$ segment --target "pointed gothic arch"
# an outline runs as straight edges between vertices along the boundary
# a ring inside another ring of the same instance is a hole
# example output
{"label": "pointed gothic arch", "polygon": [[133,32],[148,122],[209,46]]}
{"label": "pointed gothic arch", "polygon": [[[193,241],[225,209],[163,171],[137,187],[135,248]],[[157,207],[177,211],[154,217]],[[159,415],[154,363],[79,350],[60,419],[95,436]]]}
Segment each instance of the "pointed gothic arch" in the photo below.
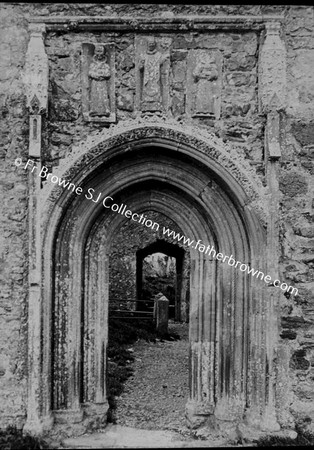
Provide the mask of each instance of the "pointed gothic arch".
{"label": "pointed gothic arch", "polygon": [[[84,420],[84,411],[90,417],[104,417],[108,407],[106,393],[106,356],[109,282],[108,255],[111,239],[125,217],[87,198],[84,194],[91,188],[103,197],[111,196],[116,204],[125,203],[129,210],[140,213],[149,210],[159,212],[172,219],[190,239],[213,245],[216,250],[267,273],[264,189],[245,161],[240,160],[236,152],[214,136],[196,128],[166,123],[134,122],[106,130],[86,141],[69,156],[58,176],[82,187],[83,193],[77,195],[59,186],[47,184],[42,193],[40,222],[42,233],[42,268],[41,272],[42,340],[37,350],[43,364],[32,368],[41,381],[41,391],[32,401],[39,404],[38,417],[47,417],[52,414],[56,419],[65,414],[74,421]],[[275,416],[274,365],[274,351],[270,332],[275,325],[270,318],[271,312],[266,284],[204,254],[190,246],[191,268],[190,285],[190,396],[187,400],[187,415],[193,426],[213,419],[240,422],[245,419],[256,424],[271,424]]]}

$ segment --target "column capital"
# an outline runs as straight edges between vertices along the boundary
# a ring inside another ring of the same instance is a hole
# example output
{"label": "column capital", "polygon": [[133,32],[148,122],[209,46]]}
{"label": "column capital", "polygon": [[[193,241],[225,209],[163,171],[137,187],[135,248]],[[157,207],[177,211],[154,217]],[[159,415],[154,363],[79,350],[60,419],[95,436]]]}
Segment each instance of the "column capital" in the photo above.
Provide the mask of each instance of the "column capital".
{"label": "column capital", "polygon": [[41,35],[45,34],[46,30],[46,25],[43,23],[29,23],[28,28],[31,34],[31,36]]}
{"label": "column capital", "polygon": [[276,22],[270,21],[272,22],[267,22],[265,23],[265,27],[267,34],[267,36],[272,35],[279,35],[281,30],[281,24],[280,22]]}

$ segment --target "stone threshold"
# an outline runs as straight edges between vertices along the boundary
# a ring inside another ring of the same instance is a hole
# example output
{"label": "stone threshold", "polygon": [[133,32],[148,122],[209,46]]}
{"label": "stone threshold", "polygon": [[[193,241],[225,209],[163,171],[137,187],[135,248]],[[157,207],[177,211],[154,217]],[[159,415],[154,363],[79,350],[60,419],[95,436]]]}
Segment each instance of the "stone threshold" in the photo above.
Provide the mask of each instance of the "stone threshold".
{"label": "stone threshold", "polygon": [[225,447],[228,442],[224,439],[219,440],[215,439],[210,440],[185,438],[180,434],[173,431],[163,430],[154,430],[140,429],[111,424],[109,424],[104,431],[81,436],[74,438],[64,439],[61,443],[61,447],[52,446],[56,448],[89,449],[98,448],[164,448],[208,448]]}

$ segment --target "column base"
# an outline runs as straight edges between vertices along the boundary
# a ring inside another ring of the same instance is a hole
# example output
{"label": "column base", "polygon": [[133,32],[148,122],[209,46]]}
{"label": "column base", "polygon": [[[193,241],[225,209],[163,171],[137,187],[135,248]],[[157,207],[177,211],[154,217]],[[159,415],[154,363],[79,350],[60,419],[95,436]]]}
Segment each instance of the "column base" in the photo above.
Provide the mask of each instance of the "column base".
{"label": "column base", "polygon": [[83,421],[83,410],[79,408],[80,409],[68,410],[54,410],[53,413],[55,419],[55,423],[60,424],[72,424],[79,423]]}
{"label": "column base", "polygon": [[276,413],[273,407],[267,407],[263,414],[259,414],[261,413],[257,409],[250,407],[245,413],[245,418],[244,422],[246,426],[262,431],[267,432],[272,432],[279,431],[281,428],[277,420]]}
{"label": "column base", "polygon": [[23,434],[25,435],[40,436],[44,434],[52,428],[54,423],[54,418],[52,414],[50,414],[42,418],[36,417],[27,418],[26,422],[23,428]]}
{"label": "column base", "polygon": [[277,420],[276,413],[273,408],[266,408],[266,410],[262,417],[261,424],[261,429],[262,431],[275,432],[280,430],[281,428]]}
{"label": "column base", "polygon": [[107,401],[103,403],[88,403],[82,404],[82,410],[83,408],[85,414],[90,417],[99,417],[103,418],[104,416],[107,417],[107,415],[109,408],[109,404]]}
{"label": "column base", "polygon": [[193,429],[197,429],[203,425],[207,424],[210,426],[215,427],[215,420],[214,415],[215,407],[212,403],[206,402],[200,402],[189,400],[186,405],[185,411],[185,415],[188,423],[189,428]]}
{"label": "column base", "polygon": [[83,404],[82,407],[84,411],[84,422],[89,429],[101,429],[105,427],[107,423],[107,416],[109,405],[107,401],[103,403],[87,404]]}

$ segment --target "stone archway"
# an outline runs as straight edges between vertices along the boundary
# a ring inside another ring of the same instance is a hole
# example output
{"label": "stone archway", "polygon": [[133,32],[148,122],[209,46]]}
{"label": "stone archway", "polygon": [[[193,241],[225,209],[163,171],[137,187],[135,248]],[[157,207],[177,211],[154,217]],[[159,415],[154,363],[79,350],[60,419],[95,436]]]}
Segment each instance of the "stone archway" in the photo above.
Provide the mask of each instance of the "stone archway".
{"label": "stone archway", "polygon": [[[99,134],[76,149],[66,163],[60,177],[82,187],[84,193],[76,195],[60,187],[48,185],[43,190],[41,217],[42,241],[41,298],[43,321],[41,346],[29,349],[33,354],[30,378],[41,382],[41,390],[33,393],[29,400],[37,409],[30,420],[42,420],[52,414],[56,421],[66,413],[67,420],[77,422],[86,417],[104,417],[108,407],[106,396],[106,354],[108,307],[108,253],[112,236],[124,217],[85,195],[90,188],[102,198],[109,196],[118,204],[126,204],[129,210],[140,213],[148,208],[171,218],[190,239],[213,245],[217,251],[267,272],[266,239],[263,224],[266,214],[263,208],[264,190],[244,161],[236,162],[235,152],[213,136],[199,130],[175,124],[145,122],[125,124]],[[265,284],[205,255],[191,245],[190,306],[190,397],[187,404],[187,416],[192,426],[219,421],[238,423],[245,419],[256,426],[276,427],[274,379],[274,347],[272,338],[275,324]]]}

